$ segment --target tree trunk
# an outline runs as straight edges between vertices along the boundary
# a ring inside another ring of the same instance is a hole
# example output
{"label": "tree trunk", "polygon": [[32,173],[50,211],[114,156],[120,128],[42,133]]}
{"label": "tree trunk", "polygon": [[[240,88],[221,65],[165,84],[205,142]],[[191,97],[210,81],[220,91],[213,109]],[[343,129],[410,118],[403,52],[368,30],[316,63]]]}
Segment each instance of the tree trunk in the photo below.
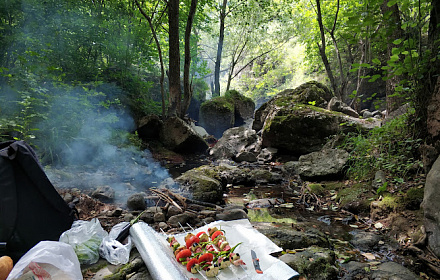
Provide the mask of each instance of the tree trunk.
{"label": "tree trunk", "polygon": [[318,42],[318,46],[321,58],[324,64],[327,75],[330,81],[331,86],[335,94],[338,98],[341,98],[337,89],[337,87],[333,73],[329,62],[326,53],[326,43],[323,24],[321,11],[320,0],[316,0],[317,8],[317,18],[320,30],[321,42],[321,46]]}
{"label": "tree trunk", "polygon": [[[392,49],[399,46],[392,43],[397,39],[403,38],[403,32],[401,28],[401,21],[399,9],[397,4],[392,5],[391,7],[388,7],[389,0],[385,0],[381,6],[381,11],[384,16],[389,14],[389,18],[385,18],[386,25],[389,32],[388,36],[387,51],[388,61],[392,55]],[[395,92],[395,88],[401,82],[401,77],[396,75],[389,75],[386,81],[386,108],[387,114],[399,108],[404,102],[404,97],[400,94]]]}
{"label": "tree trunk", "polygon": [[179,36],[179,0],[168,0],[169,30],[169,94],[170,102],[168,110],[168,116],[180,115],[181,110],[181,96],[180,73],[180,59]]}
{"label": "tree trunk", "polygon": [[428,36],[428,48],[430,51],[430,56],[425,59],[431,62],[426,66],[428,67],[426,75],[423,75],[422,80],[418,81],[420,85],[416,93],[415,105],[416,115],[416,125],[418,132],[418,137],[426,140],[427,144],[434,143],[440,140],[439,131],[440,123],[437,118],[440,114],[440,105],[438,102],[440,99],[440,92],[438,89],[436,97],[436,84],[440,85],[440,61],[437,56],[440,48],[440,4],[438,0],[432,0]]}
{"label": "tree trunk", "polygon": [[164,65],[161,47],[158,39],[157,34],[152,22],[152,18],[146,14],[144,10],[142,8],[137,0],[135,0],[135,2],[139,10],[144,17],[148,22],[155,42],[158,52],[159,59],[160,63],[160,68],[161,72],[160,79],[161,101],[162,105],[162,118],[165,118],[166,111],[165,108],[165,99],[164,78],[165,73],[164,69]]}
{"label": "tree trunk", "polygon": [[185,50],[184,73],[184,82],[183,80],[184,88],[184,96],[180,116],[183,117],[188,109],[191,101],[192,95],[192,90],[190,84],[190,72],[191,56],[190,43],[192,26],[197,6],[197,0],[192,0],[188,16],[184,39],[185,43]]}
{"label": "tree trunk", "polygon": [[217,54],[215,63],[214,78],[214,92],[215,96],[219,96],[220,94],[220,76],[221,60],[223,47],[224,39],[224,32],[225,26],[226,10],[227,0],[223,0],[223,3],[221,7],[220,14],[220,23],[219,38],[217,50]]}

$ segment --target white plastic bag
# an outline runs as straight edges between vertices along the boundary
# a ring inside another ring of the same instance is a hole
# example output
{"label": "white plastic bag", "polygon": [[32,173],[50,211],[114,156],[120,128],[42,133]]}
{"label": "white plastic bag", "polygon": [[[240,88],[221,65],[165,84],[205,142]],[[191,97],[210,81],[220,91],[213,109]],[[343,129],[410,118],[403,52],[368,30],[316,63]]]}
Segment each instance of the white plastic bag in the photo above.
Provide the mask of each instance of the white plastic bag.
{"label": "white plastic bag", "polygon": [[8,277],[7,280],[30,279],[42,279],[46,280],[50,279],[54,280],[58,279],[73,280],[79,280],[83,279],[79,262],[77,257],[72,247],[68,244],[55,241],[41,241],[20,258],[13,268]]}
{"label": "white plastic bag", "polygon": [[73,221],[72,228],[64,232],[60,237],[59,241],[72,245],[73,248],[79,260],[80,264],[92,264],[96,263],[99,259],[99,247],[104,237],[108,236],[108,234],[102,227],[98,219],[95,218],[90,221],[81,221],[83,220]]}
{"label": "white plastic bag", "polygon": [[108,236],[104,238],[100,246],[99,250],[100,256],[106,259],[110,263],[114,265],[123,264],[129,263],[130,252],[132,248],[132,241],[129,235],[126,244],[122,244],[118,241],[115,240],[124,227],[130,223],[126,222],[122,222],[115,225],[111,230]]}

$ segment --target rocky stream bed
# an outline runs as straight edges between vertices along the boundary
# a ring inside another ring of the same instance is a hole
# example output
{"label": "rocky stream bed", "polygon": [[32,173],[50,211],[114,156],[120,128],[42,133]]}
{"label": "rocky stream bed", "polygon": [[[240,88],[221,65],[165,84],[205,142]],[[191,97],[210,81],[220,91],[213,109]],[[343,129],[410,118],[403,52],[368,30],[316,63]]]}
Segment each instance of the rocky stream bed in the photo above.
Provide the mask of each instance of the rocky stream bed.
{"label": "rocky stream bed", "polygon": [[[163,161],[173,176],[160,182],[127,180],[112,170],[99,171],[100,185],[91,179],[97,176],[94,170],[75,172],[53,168],[48,172],[52,181],[67,202],[74,201],[79,212],[79,218],[83,220],[98,218],[105,230],[109,231],[111,227],[121,221],[130,221],[143,210],[148,209],[140,218],[159,232],[171,234],[199,227],[216,220],[231,220],[248,218],[256,229],[268,237],[283,250],[275,256],[300,273],[300,279],[438,279],[439,260],[434,257],[425,246],[426,236],[422,223],[423,219],[417,196],[410,200],[405,190],[423,188],[424,176],[420,176],[394,193],[400,202],[377,194],[371,182],[335,181],[308,182],[297,176],[291,161],[279,160],[262,163],[237,163],[226,160],[213,161],[204,156],[190,160],[178,161]],[[101,258],[95,265],[82,266],[84,279],[152,279],[137,250],[133,248],[129,264],[113,266]],[[217,186],[221,192],[221,198],[218,203],[200,202],[192,192],[191,185],[200,184],[201,180],[195,182],[181,177],[199,178],[201,171],[207,184]]]}

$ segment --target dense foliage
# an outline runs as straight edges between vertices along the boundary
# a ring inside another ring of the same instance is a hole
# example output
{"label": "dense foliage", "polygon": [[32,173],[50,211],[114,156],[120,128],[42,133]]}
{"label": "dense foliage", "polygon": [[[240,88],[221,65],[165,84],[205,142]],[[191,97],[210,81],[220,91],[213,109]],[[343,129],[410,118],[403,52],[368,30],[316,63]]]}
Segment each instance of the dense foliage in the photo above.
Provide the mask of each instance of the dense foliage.
{"label": "dense foliage", "polygon": [[[103,0],[9,0],[0,2],[0,138],[5,139],[24,139],[39,147],[48,161],[56,161],[60,153],[73,139],[103,136],[114,139],[117,131],[131,132],[139,118],[150,113],[164,114],[164,106],[173,105],[169,102],[193,96],[199,104],[208,97],[234,89],[254,99],[259,105],[282,89],[291,88],[312,79],[326,83],[349,104],[356,109],[392,109],[410,100],[416,109],[415,119],[423,121],[432,86],[427,88],[436,74],[439,58],[437,13],[431,13],[436,8],[434,0],[369,0],[365,1],[347,0],[269,0],[182,1],[178,4],[179,48],[169,45],[169,24],[177,14],[169,15],[165,1]],[[184,77],[184,95],[167,88],[169,70]],[[170,54],[180,56],[180,69],[169,69]],[[384,133],[392,139],[392,131],[400,130],[395,127]],[[101,133],[102,126],[108,129],[111,133]]]}

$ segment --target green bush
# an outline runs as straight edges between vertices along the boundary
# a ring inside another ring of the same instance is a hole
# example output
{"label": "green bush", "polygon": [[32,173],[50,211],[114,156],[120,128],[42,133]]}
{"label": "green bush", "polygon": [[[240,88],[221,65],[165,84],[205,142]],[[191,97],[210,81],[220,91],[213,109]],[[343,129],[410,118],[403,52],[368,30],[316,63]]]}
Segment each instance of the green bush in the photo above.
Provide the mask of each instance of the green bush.
{"label": "green bush", "polygon": [[382,170],[392,177],[395,183],[403,183],[410,172],[422,167],[422,163],[418,158],[418,148],[423,140],[413,138],[414,127],[409,122],[409,116],[414,112],[410,112],[392,120],[380,127],[375,128],[365,135],[360,133],[356,134],[352,133],[345,136],[343,142],[340,147],[349,151],[350,155],[349,166],[346,174],[351,178],[358,179],[371,178],[377,170]]}

